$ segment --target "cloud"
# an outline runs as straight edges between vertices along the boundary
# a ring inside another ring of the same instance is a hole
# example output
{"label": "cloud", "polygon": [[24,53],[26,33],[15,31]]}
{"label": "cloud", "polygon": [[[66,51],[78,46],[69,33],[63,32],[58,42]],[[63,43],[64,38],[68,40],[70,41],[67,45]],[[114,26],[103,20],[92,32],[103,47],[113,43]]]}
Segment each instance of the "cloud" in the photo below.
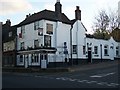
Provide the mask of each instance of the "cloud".
{"label": "cloud", "polygon": [[5,15],[12,14],[17,12],[21,12],[24,11],[22,12],[32,9],[32,7],[30,3],[29,3],[25,0],[0,0],[0,15]]}

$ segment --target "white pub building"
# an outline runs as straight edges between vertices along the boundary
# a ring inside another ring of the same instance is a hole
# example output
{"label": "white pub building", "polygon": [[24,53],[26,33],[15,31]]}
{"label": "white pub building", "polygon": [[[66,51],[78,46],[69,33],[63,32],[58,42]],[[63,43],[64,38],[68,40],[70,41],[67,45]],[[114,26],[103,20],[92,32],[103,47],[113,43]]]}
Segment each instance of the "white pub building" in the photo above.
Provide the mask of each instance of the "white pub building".
{"label": "white pub building", "polygon": [[55,11],[46,10],[46,9],[37,13],[26,15],[26,16],[25,20],[18,24],[17,33],[17,66],[24,66],[25,68],[33,66],[42,68],[46,68],[56,66],[58,66],[70,64],[78,64],[82,62],[89,62],[105,60],[115,60],[115,58],[120,58],[120,42],[116,42],[112,37],[108,40],[106,40],[91,38],[87,37],[86,34],[87,30],[86,29],[81,21],[81,11],[78,6],[76,7],[75,14],[75,19],[73,20],[69,20],[67,16],[63,13],[62,12],[62,5],[61,5],[59,0],[57,0],[56,4],[55,5]]}

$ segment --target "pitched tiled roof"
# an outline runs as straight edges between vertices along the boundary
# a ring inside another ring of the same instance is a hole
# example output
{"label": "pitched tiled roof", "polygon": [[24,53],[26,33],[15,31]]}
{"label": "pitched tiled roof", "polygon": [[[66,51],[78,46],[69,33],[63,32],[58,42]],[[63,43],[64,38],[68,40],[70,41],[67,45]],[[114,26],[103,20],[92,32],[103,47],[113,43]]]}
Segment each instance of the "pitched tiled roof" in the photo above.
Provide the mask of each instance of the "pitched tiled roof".
{"label": "pitched tiled roof", "polygon": [[[33,22],[44,19],[47,20],[56,21],[59,19],[56,18],[55,13],[54,11],[46,10],[46,9],[42,11],[31,15],[31,16],[28,17],[20,23],[17,25],[20,26],[32,23]],[[61,13],[61,20],[60,18],[59,21],[60,21],[67,24],[71,24],[71,22],[64,13]]]}

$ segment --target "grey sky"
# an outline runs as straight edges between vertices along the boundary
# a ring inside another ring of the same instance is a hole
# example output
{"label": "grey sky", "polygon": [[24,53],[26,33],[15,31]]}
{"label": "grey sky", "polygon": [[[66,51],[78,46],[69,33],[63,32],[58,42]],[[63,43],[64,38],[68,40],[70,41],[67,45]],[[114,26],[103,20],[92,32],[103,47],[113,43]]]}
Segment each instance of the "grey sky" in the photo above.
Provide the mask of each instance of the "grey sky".
{"label": "grey sky", "polygon": [[[6,20],[9,19],[11,20],[12,24],[13,25],[17,24],[23,20],[24,20],[26,15],[30,13],[38,12],[45,9],[52,10],[54,11],[54,6],[56,2],[56,0],[0,0],[0,22],[1,20],[4,24]],[[76,8],[76,6],[80,6],[82,17],[82,21],[85,26],[90,33],[92,29],[93,28],[91,28],[94,21],[94,17],[99,13],[97,12],[103,9],[107,10],[109,13],[110,9],[114,11],[118,10],[117,9],[119,0],[60,0],[60,1],[62,5],[62,12],[66,14],[67,15],[69,19],[73,19],[75,18],[75,14],[74,12]]]}

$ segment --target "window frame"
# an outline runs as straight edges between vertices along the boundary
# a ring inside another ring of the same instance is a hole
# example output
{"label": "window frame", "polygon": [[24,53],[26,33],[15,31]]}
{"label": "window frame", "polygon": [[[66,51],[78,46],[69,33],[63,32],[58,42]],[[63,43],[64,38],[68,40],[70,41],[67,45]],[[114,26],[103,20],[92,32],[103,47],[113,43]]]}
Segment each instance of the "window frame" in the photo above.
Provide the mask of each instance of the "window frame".
{"label": "window frame", "polygon": [[23,42],[21,42],[20,45],[21,50],[25,49],[25,43]]}
{"label": "window frame", "polygon": [[23,57],[24,59],[23,55],[20,55],[20,63],[23,63]]}
{"label": "window frame", "polygon": [[98,46],[94,46],[94,54],[96,54],[97,56],[98,52]]}
{"label": "window frame", "polygon": [[31,54],[31,63],[38,63],[39,61],[39,54]]}
{"label": "window frame", "polygon": [[24,34],[25,34],[25,25],[21,26],[21,33]]}
{"label": "window frame", "polygon": [[39,21],[35,21],[37,22],[34,22],[34,30],[38,30],[39,28]]}
{"label": "window frame", "polygon": [[72,45],[72,54],[77,54],[77,45]]}
{"label": "window frame", "polygon": [[[108,45],[104,45],[104,56],[109,56],[108,53]],[[106,52],[107,52],[107,53],[106,54]]]}
{"label": "window frame", "polygon": [[49,34],[53,34],[53,24],[50,23],[46,23],[46,33]]}
{"label": "window frame", "polygon": [[[35,40],[34,41],[34,48],[35,48],[39,47],[39,40],[37,39]],[[36,45],[37,43],[38,45]]]}
{"label": "window frame", "polygon": [[120,54],[119,50],[119,46],[116,46],[116,56],[119,56],[119,52]]}
{"label": "window frame", "polygon": [[86,55],[86,46],[83,46],[83,55]]}
{"label": "window frame", "polygon": [[9,37],[12,37],[12,31],[9,32]]}
{"label": "window frame", "polygon": [[[44,35],[44,46],[46,46],[46,47],[51,47],[51,36],[50,35]],[[48,37],[50,37],[48,38]],[[49,40],[48,39],[49,39]]]}

